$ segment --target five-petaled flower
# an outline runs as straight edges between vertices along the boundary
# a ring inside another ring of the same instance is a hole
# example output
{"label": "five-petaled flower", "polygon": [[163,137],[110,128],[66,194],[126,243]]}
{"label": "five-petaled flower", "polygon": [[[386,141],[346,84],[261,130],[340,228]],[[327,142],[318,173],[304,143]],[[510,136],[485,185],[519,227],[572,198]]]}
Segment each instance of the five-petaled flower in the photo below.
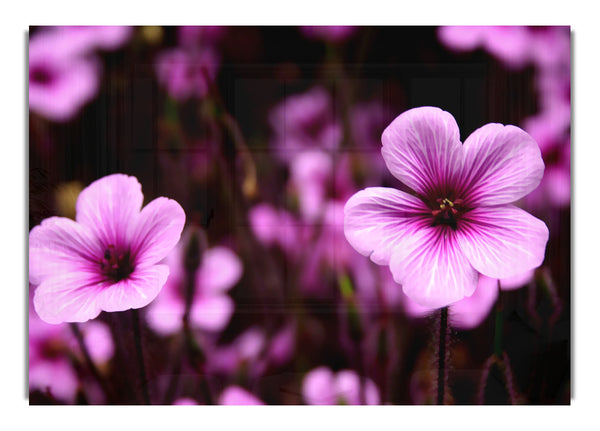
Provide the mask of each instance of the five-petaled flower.
{"label": "five-petaled flower", "polygon": [[389,265],[395,281],[402,285],[406,295],[422,306],[440,308],[472,295],[477,285],[479,273],[495,279],[515,276],[542,264],[549,233],[543,222],[511,204],[535,189],[543,176],[544,166],[538,145],[527,133],[517,127],[490,123],[475,131],[461,144],[458,126],[450,114],[435,107],[421,107],[404,112],[385,129],[382,136],[382,154],[388,168],[411,192],[379,187],[367,188],[355,194],[346,202],[344,227],[346,238],[356,250],[380,265]]}
{"label": "five-petaled flower", "polygon": [[114,174],[95,181],[82,191],[78,198],[76,208],[76,221],[60,217],[51,217],[32,229],[29,236],[29,277],[32,284],[37,286],[34,296],[34,307],[39,316],[48,323],[81,322],[95,318],[102,311],[122,311],[132,308],[143,308],[155,298],[165,283],[169,274],[168,265],[156,264],[166,256],[178,242],[185,222],[185,214],[179,203],[161,196],[142,208],[143,196],[140,185],[136,178],[120,174]]}

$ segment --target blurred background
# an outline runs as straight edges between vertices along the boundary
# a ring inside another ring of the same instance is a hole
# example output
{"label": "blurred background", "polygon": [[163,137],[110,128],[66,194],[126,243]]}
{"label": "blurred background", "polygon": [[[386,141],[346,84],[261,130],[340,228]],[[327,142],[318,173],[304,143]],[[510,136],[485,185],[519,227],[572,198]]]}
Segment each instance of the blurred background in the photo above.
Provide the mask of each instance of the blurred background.
{"label": "blurred background", "polygon": [[[448,402],[459,404],[570,404],[570,211],[571,44],[569,27],[31,27],[29,37],[29,229],[51,216],[74,217],[77,194],[95,179],[118,172],[138,177],[147,203],[160,195],[179,201],[188,219],[179,247],[167,259],[172,274],[156,300],[141,311],[148,391],[153,404],[435,404],[434,312],[420,308],[404,296],[388,271],[355,252],[343,236],[343,205],[352,194],[368,186],[403,187],[388,171],[380,154],[382,130],[398,115],[414,106],[438,106],[454,115],[463,141],[476,129],[490,122],[518,125],[532,135],[540,146],[546,167],[541,186],[517,204],[545,222],[551,232],[544,265],[512,281],[481,279],[475,295],[450,311],[452,332]],[[31,404],[134,404],[142,402],[130,345],[133,332],[124,313],[102,313],[96,320],[78,325],[98,374],[92,371],[70,325],[50,325],[41,321],[29,306],[29,391]],[[182,324],[184,302],[191,301],[190,322]],[[187,284],[195,286],[192,298],[184,299]]]}

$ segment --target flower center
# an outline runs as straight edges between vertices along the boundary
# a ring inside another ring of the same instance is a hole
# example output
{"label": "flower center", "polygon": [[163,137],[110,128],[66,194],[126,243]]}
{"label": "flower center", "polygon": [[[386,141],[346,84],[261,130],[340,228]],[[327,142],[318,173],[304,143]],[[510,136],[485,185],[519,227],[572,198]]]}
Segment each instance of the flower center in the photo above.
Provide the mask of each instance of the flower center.
{"label": "flower center", "polygon": [[435,202],[439,206],[432,210],[433,220],[433,226],[442,225],[450,226],[453,230],[457,230],[457,221],[464,209],[463,206],[465,202],[461,199],[457,199],[451,200],[447,198],[438,198]]}
{"label": "flower center", "polygon": [[103,258],[100,263],[101,265],[101,271],[108,277],[114,281],[117,282],[126,278],[132,273],[134,269],[130,259],[130,251],[120,252],[116,252],[114,245],[111,244],[105,249]]}
{"label": "flower center", "polygon": [[42,85],[48,85],[52,83],[55,79],[55,75],[52,70],[48,67],[43,65],[38,64],[31,67],[29,74],[29,80],[34,83]]}

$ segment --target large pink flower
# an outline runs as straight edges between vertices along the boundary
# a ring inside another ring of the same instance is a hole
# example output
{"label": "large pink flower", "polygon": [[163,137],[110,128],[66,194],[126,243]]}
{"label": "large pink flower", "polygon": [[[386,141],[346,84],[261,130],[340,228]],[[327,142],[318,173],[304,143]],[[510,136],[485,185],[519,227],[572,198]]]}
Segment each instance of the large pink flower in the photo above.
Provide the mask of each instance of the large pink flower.
{"label": "large pink flower", "polygon": [[31,284],[37,285],[34,297],[34,307],[39,316],[48,323],[81,322],[94,318],[102,311],[118,311],[144,307],[154,299],[166,281],[169,271],[167,265],[157,265],[179,241],[185,220],[184,211],[177,202],[163,197],[156,198],[142,209],[143,197],[141,186],[136,178],[120,174],[114,174],[95,181],[80,193],[76,207],[76,221],[60,217],[51,217],[32,229],[29,236],[29,276]]}
{"label": "large pink flower", "polygon": [[389,265],[395,281],[403,286],[404,293],[420,305],[435,308],[443,307],[472,295],[477,285],[479,273],[492,278],[505,278],[517,275],[540,265],[543,261],[549,233],[544,223],[522,210],[510,204],[532,191],[543,177],[544,166],[538,145],[526,132],[514,126],[488,124],[478,129],[461,144],[458,126],[450,114],[435,107],[422,107],[409,110],[397,117],[385,130],[382,136],[382,155],[390,172],[412,190],[411,194],[398,190],[378,187],[368,188],[355,194],[346,202],[344,227],[346,238],[356,250],[380,265]]}

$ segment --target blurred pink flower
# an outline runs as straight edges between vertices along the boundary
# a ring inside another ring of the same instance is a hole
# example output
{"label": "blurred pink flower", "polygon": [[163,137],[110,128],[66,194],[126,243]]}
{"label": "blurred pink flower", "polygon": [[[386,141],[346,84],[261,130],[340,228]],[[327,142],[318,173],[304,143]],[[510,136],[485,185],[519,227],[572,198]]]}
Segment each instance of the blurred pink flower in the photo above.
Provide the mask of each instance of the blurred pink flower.
{"label": "blurred pink flower", "polygon": [[325,89],[316,87],[303,94],[288,96],[272,110],[269,116],[269,122],[274,132],[273,147],[278,157],[284,161],[289,161],[301,151],[312,149],[318,149],[328,151],[332,151],[338,148],[342,138],[342,129],[335,115],[335,111],[329,96]]}
{"label": "blurred pink flower", "polygon": [[[451,326],[463,330],[472,329],[478,326],[486,319],[490,312],[498,297],[498,280],[490,278],[480,274],[477,287],[473,295],[454,303],[449,306],[449,322]],[[533,279],[533,271],[531,270],[513,277],[500,280],[501,290],[512,290],[523,286]],[[434,309],[421,306],[403,294],[403,307],[408,316],[415,318],[423,317],[429,315],[435,311]]]}
{"label": "blurred pink flower", "polygon": [[307,150],[295,156],[292,161],[290,166],[291,184],[297,189],[299,202],[300,211],[304,219],[309,221],[313,221],[321,216],[325,199],[333,168],[333,162],[331,158],[327,153],[316,150]]}
{"label": "blurred pink flower", "polygon": [[278,247],[287,254],[294,257],[299,255],[301,251],[297,244],[303,244],[309,239],[310,231],[310,226],[298,220],[290,213],[284,210],[277,209],[266,203],[261,203],[253,207],[249,212],[249,221],[252,231],[259,241],[265,245],[271,247]]}
{"label": "blurred pink flower", "polygon": [[252,394],[244,389],[238,386],[229,386],[223,391],[219,397],[218,404],[223,405],[264,405],[264,403]]}
{"label": "blurred pink flower", "polygon": [[54,121],[66,121],[70,119],[89,101],[95,96],[98,90],[100,66],[94,58],[82,57],[77,39],[70,38],[63,30],[40,31],[30,38],[29,45],[29,106],[30,110]]}
{"label": "blurred pink flower", "polygon": [[[72,355],[77,355],[83,362],[83,354],[80,350],[78,343],[67,324],[54,325],[43,322],[30,306],[29,315],[29,383],[30,390],[40,389],[43,393],[48,389],[55,398],[68,403],[73,403],[79,385],[79,381],[69,358]],[[114,347],[110,332],[106,325],[100,322],[93,321],[84,323],[80,327],[84,342],[93,361],[98,364],[106,363],[113,357]]]}
{"label": "blurred pink flower", "polygon": [[370,101],[372,102],[358,104],[352,107],[350,113],[350,125],[354,147],[360,156],[356,158],[357,162],[362,164],[362,169],[366,174],[365,181],[367,185],[380,185],[385,178],[390,175],[381,156],[381,136],[383,131],[386,127],[394,118],[390,110],[377,101]]}
{"label": "blurred pink flower", "polygon": [[[223,330],[229,322],[234,310],[234,301],[227,295],[227,291],[237,284],[242,275],[243,269],[242,263],[235,253],[222,245],[208,249],[203,253],[200,267],[194,272],[194,292],[190,312],[190,323],[193,328],[214,332]],[[184,239],[168,256],[165,261],[170,270],[169,278],[161,292],[150,306],[146,315],[150,327],[161,335],[168,335],[178,332],[182,328],[185,305],[186,273],[184,267],[184,250],[188,241],[184,240],[189,236],[184,233]]]}
{"label": "blurred pink flower", "polygon": [[527,28],[520,26],[443,26],[438,28],[438,37],[442,43],[451,49],[463,52],[470,51],[478,48],[482,48],[506,64],[511,67],[521,67],[527,63],[531,57],[531,41],[529,32]]}
{"label": "blurred pink flower", "polygon": [[389,265],[395,281],[402,285],[405,294],[421,306],[436,308],[447,306],[473,294],[477,285],[479,273],[492,278],[512,277],[542,264],[549,233],[545,223],[510,204],[530,192],[540,183],[544,169],[539,148],[529,135],[517,127],[491,123],[478,129],[461,145],[457,123],[449,113],[432,107],[410,109],[397,117],[384,132],[382,154],[391,173],[413,191],[414,195],[398,190],[378,187],[368,188],[357,193],[345,204],[345,236],[355,249],[379,265]]}
{"label": "blurred pink flower", "polygon": [[51,120],[61,122],[69,120],[88,102],[96,95],[99,87],[100,63],[93,54],[96,49],[116,49],[128,40],[132,32],[131,27],[111,27],[92,26],[88,27],[54,27],[41,30],[30,38],[29,45],[29,109]]}
{"label": "blurred pink flower", "polygon": [[134,31],[133,27],[129,26],[65,26],[56,28],[64,32],[65,36],[72,39],[73,43],[78,44],[81,48],[82,53],[90,51],[94,49],[113,50],[117,49],[121,47],[130,40]]}
{"label": "blurred pink flower", "polygon": [[163,197],[156,198],[142,209],[143,197],[141,186],[136,178],[120,174],[114,174],[95,181],[80,193],[76,206],[76,221],[60,217],[51,217],[32,229],[29,235],[29,273],[30,283],[37,286],[34,296],[34,307],[39,316],[48,323],[81,322],[95,318],[102,311],[119,311],[146,306],[155,298],[166,281],[169,273],[168,266],[156,264],[166,256],[179,240],[185,220],[184,211],[177,202]]}
{"label": "blurred pink flower", "polygon": [[159,83],[165,87],[170,96],[178,100],[184,100],[191,97],[203,98],[208,94],[211,82],[214,81],[220,61],[216,52],[211,47],[204,47],[197,50],[189,50],[178,48],[171,49],[160,53],[156,61],[156,71]]}
{"label": "blurred pink flower", "polygon": [[351,26],[301,26],[300,30],[304,36],[313,39],[319,39],[335,43],[344,41],[352,35],[357,29],[357,27]]}
{"label": "blurred pink flower", "polygon": [[253,326],[246,330],[228,345],[220,346],[213,346],[208,353],[207,368],[209,372],[228,375],[243,372],[252,377],[260,376],[271,366],[277,367],[283,365],[292,358],[295,350],[295,326],[288,322],[269,338],[261,328]]}
{"label": "blurred pink flower", "polygon": [[[336,373],[332,372],[329,368],[322,366],[312,370],[305,375],[302,385],[302,392],[305,402],[312,405],[334,405],[338,404],[353,405],[360,405],[360,393],[361,379],[357,373],[351,370],[343,370]],[[365,379],[364,386],[365,401],[367,405],[378,405],[380,402],[379,392],[375,384],[369,379]]]}
{"label": "blurred pink flower", "polygon": [[257,327],[253,326],[241,334],[229,345],[216,347],[210,349],[207,365],[209,372],[223,373],[229,375],[235,373],[243,368],[249,370],[251,375],[260,375],[266,369],[266,361],[260,357],[267,345],[267,341],[264,332]]}
{"label": "blurred pink flower", "polygon": [[571,121],[571,97],[570,90],[571,78],[570,35],[567,27],[549,27],[538,29],[535,33],[540,46],[537,50],[535,80],[538,97],[539,112],[523,120],[523,127],[536,141],[540,146],[546,167],[546,172],[539,186],[522,201],[525,206],[538,211],[550,208],[562,208],[570,205],[570,143]]}

